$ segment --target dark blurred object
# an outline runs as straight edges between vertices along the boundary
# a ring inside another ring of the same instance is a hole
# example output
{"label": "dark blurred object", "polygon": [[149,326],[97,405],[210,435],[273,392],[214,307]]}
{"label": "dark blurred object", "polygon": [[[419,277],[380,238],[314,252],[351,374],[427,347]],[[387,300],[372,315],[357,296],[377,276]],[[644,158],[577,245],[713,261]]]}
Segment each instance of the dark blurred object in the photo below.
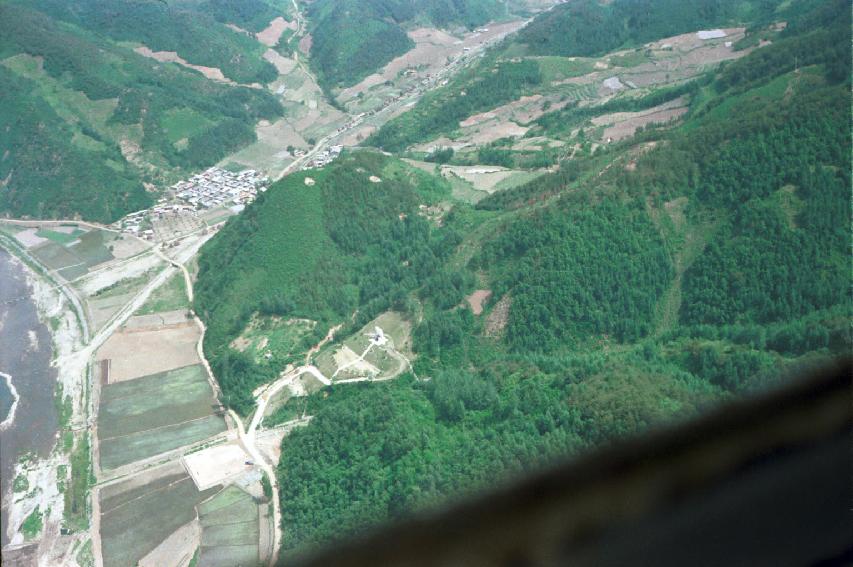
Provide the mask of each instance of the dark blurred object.
{"label": "dark blurred object", "polygon": [[750,566],[851,565],[853,537],[851,446],[853,399],[851,395],[851,360],[845,360],[782,389],[724,406],[693,422],[628,441],[432,515],[425,516],[325,551],[292,565],[309,566],[559,566]]}

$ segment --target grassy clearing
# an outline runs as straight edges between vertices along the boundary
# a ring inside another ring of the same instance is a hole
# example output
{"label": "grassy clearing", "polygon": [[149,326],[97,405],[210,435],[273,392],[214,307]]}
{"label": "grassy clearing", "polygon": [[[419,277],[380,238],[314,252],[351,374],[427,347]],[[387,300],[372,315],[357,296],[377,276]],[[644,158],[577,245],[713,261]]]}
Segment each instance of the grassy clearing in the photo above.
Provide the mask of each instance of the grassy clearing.
{"label": "grassy clearing", "polygon": [[159,268],[153,268],[148,270],[140,276],[122,279],[114,283],[95,292],[91,297],[101,299],[125,295],[134,293],[141,288],[154,277]]}
{"label": "grassy clearing", "polygon": [[535,57],[535,59],[538,63],[544,82],[551,82],[588,74],[594,70],[594,65],[593,61],[586,59],[561,57],[557,56]]}
{"label": "grassy clearing", "polygon": [[82,434],[79,439],[70,459],[71,469],[70,484],[64,492],[64,512],[63,523],[65,527],[75,531],[82,531],[89,528],[89,490],[94,481],[88,434]]}
{"label": "grassy clearing", "polygon": [[81,546],[76,555],[77,564],[81,567],[94,567],[95,563],[93,549],[93,544],[91,539],[89,539]]}
{"label": "grassy clearing", "polygon": [[26,493],[29,489],[29,483],[26,475],[18,474],[13,481],[13,491],[16,493]]}
{"label": "grassy clearing", "polygon": [[500,181],[495,185],[494,190],[499,191],[513,188],[524,184],[544,174],[540,171],[534,171],[528,172],[524,171],[520,171]]}
{"label": "grassy clearing", "polygon": [[189,302],[187,297],[186,288],[184,277],[182,272],[177,272],[164,284],[154,291],[136,314],[141,315],[171,311],[189,308]]}
{"label": "grassy clearing", "polygon": [[21,530],[26,539],[29,540],[36,538],[41,532],[43,528],[43,515],[40,511],[39,507],[37,506],[30,515],[26,518],[21,527]]}
{"label": "grassy clearing", "polygon": [[617,55],[610,58],[609,61],[612,66],[626,68],[635,67],[650,61],[650,59],[644,52],[637,50],[620,55]]}
{"label": "grassy clearing", "polygon": [[236,348],[251,355],[256,364],[263,364],[268,362],[281,365],[295,356],[304,354],[310,346],[311,340],[307,340],[316,326],[316,322],[302,319],[285,319],[274,316],[267,317],[255,316],[240,336],[231,344]]}
{"label": "grassy clearing", "polygon": [[489,195],[485,191],[481,191],[474,188],[473,184],[463,179],[455,174],[452,173],[446,178],[452,189],[452,194],[453,198],[466,203],[475,204],[484,198]]}
{"label": "grassy clearing", "polygon": [[191,109],[184,108],[182,109],[171,109],[163,114],[161,118],[161,124],[168,140],[173,144],[184,138],[189,138],[204,131],[214,123],[201,114]]}

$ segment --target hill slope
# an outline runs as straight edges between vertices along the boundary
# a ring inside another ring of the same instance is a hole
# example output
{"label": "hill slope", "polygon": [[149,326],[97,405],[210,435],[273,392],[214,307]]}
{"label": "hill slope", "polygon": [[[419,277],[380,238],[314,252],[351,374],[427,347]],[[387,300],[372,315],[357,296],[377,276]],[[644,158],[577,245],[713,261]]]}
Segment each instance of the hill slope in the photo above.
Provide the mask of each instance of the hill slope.
{"label": "hill slope", "polygon": [[437,0],[394,0],[390,1],[370,0],[318,0],[310,4],[309,15],[312,36],[311,59],[320,81],[325,89],[354,84],[392,59],[414,47],[414,42],[406,35],[406,27],[416,24],[445,28],[453,26],[475,27],[505,13],[506,9],[503,0],[465,0],[459,1]]}
{"label": "hill slope", "polygon": [[[221,66],[229,74],[228,61],[233,61],[234,77],[240,80],[262,80],[269,64],[260,57],[260,44],[212,20],[202,27],[194,16],[167,18],[172,28],[160,27],[158,3],[116,3],[111,7],[92,2],[44,2],[28,4],[0,3],[0,68],[5,84],[0,122],[9,135],[0,140],[0,180],[0,211],[16,216],[73,217],[108,222],[151,204],[142,182],[167,183],[182,171],[206,167],[255,139],[254,126],[258,120],[274,118],[283,112],[275,98],[264,90],[209,80],[194,70],[144,57],[133,50],[128,40],[145,41],[151,49],[176,50],[193,64]],[[195,42],[194,37],[203,35],[216,44]],[[174,42],[179,39],[193,46],[189,52]],[[196,58],[195,49],[217,55]],[[249,61],[264,63],[253,71]]]}
{"label": "hill slope", "polygon": [[[360,328],[381,311],[392,310],[412,326],[413,371],[389,383],[335,384],[307,397],[286,399],[267,424],[307,413],[315,420],[285,438],[279,470],[286,549],[304,549],[410,513],[603,442],[695,414],[715,402],[774,384],[789,371],[812,365],[851,348],[848,244],[851,137],[846,125],[850,119],[850,16],[847,2],[829,0],[789,19],[786,30],[772,34],[772,42],[707,73],[676,94],[688,106],[680,122],[646,127],[621,140],[564,158],[559,169],[469,204],[454,191],[447,170],[412,160],[422,174],[394,159],[369,152],[356,152],[323,170],[286,179],[232,223],[203,250],[197,308],[212,327],[206,347],[230,389],[232,406],[249,410],[240,393],[281,370],[244,354],[238,340],[267,316],[319,320],[317,340],[329,324],[344,323],[336,341],[314,357],[316,364],[360,340]],[[554,111],[552,126],[587,123],[627,102],[616,99],[594,107],[568,106]],[[285,205],[313,211],[299,229],[285,213]],[[642,108],[674,93],[653,90],[630,103]],[[250,300],[260,290],[267,303]],[[768,33],[762,24],[751,33]]]}

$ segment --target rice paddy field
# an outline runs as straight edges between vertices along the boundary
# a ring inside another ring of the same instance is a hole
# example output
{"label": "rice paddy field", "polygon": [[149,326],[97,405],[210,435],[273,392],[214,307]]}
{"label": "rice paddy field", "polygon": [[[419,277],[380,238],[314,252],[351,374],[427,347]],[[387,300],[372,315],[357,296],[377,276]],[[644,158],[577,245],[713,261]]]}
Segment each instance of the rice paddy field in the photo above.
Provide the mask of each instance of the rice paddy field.
{"label": "rice paddy field", "polygon": [[202,529],[201,544],[198,567],[229,567],[237,565],[252,566],[259,565],[261,561],[259,554],[260,525],[259,516],[259,506],[252,496],[236,486],[232,485],[224,489],[218,494],[197,507]]}
{"label": "rice paddy field", "polygon": [[217,405],[201,365],[193,365],[144,377],[103,386],[98,417],[98,431],[100,446],[100,464],[102,469],[112,469],[194,443],[226,430],[226,425],[222,417],[213,414]]}
{"label": "rice paddy field", "polygon": [[101,515],[100,524],[102,553],[105,567],[126,567],[133,566],[179,528],[196,518],[195,506],[214,495],[219,487],[200,492],[180,465],[169,466],[167,474],[151,475],[144,474],[129,480],[105,487],[100,492],[100,505]]}
{"label": "rice paddy field", "polygon": [[137,254],[146,248],[146,244],[124,235],[106,230],[97,229],[71,222],[67,223],[50,222],[42,224],[22,225],[0,223],[0,230],[11,236],[32,255],[48,268],[56,272],[63,278],[70,281],[85,275],[93,268],[117,258],[126,258]]}
{"label": "rice paddy field", "polygon": [[41,228],[36,231],[35,236],[47,240],[29,250],[34,256],[50,268],[57,270],[60,275],[67,280],[71,280],[86,274],[90,268],[113,259],[114,257],[108,248],[110,242],[116,238],[114,234],[99,230],[95,230],[84,232],[79,229],[75,228],[68,232]]}

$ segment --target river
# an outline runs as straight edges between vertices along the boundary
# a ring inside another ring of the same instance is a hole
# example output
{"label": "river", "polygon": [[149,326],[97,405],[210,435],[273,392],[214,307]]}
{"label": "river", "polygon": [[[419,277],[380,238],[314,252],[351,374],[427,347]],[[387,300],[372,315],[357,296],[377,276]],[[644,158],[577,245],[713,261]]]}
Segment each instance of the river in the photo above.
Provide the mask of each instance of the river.
{"label": "river", "polygon": [[[9,375],[19,398],[13,421],[0,433],[0,486],[3,508],[7,508],[14,474],[14,465],[21,455],[31,451],[43,458],[48,457],[56,441],[58,418],[54,397],[57,371],[50,366],[52,355],[52,343],[49,328],[40,321],[25,275],[25,268],[0,247],[0,372]],[[0,377],[0,422],[4,421],[13,397],[7,388],[6,380]],[[1,513],[0,520],[2,527],[2,546],[7,544],[7,513]]]}

